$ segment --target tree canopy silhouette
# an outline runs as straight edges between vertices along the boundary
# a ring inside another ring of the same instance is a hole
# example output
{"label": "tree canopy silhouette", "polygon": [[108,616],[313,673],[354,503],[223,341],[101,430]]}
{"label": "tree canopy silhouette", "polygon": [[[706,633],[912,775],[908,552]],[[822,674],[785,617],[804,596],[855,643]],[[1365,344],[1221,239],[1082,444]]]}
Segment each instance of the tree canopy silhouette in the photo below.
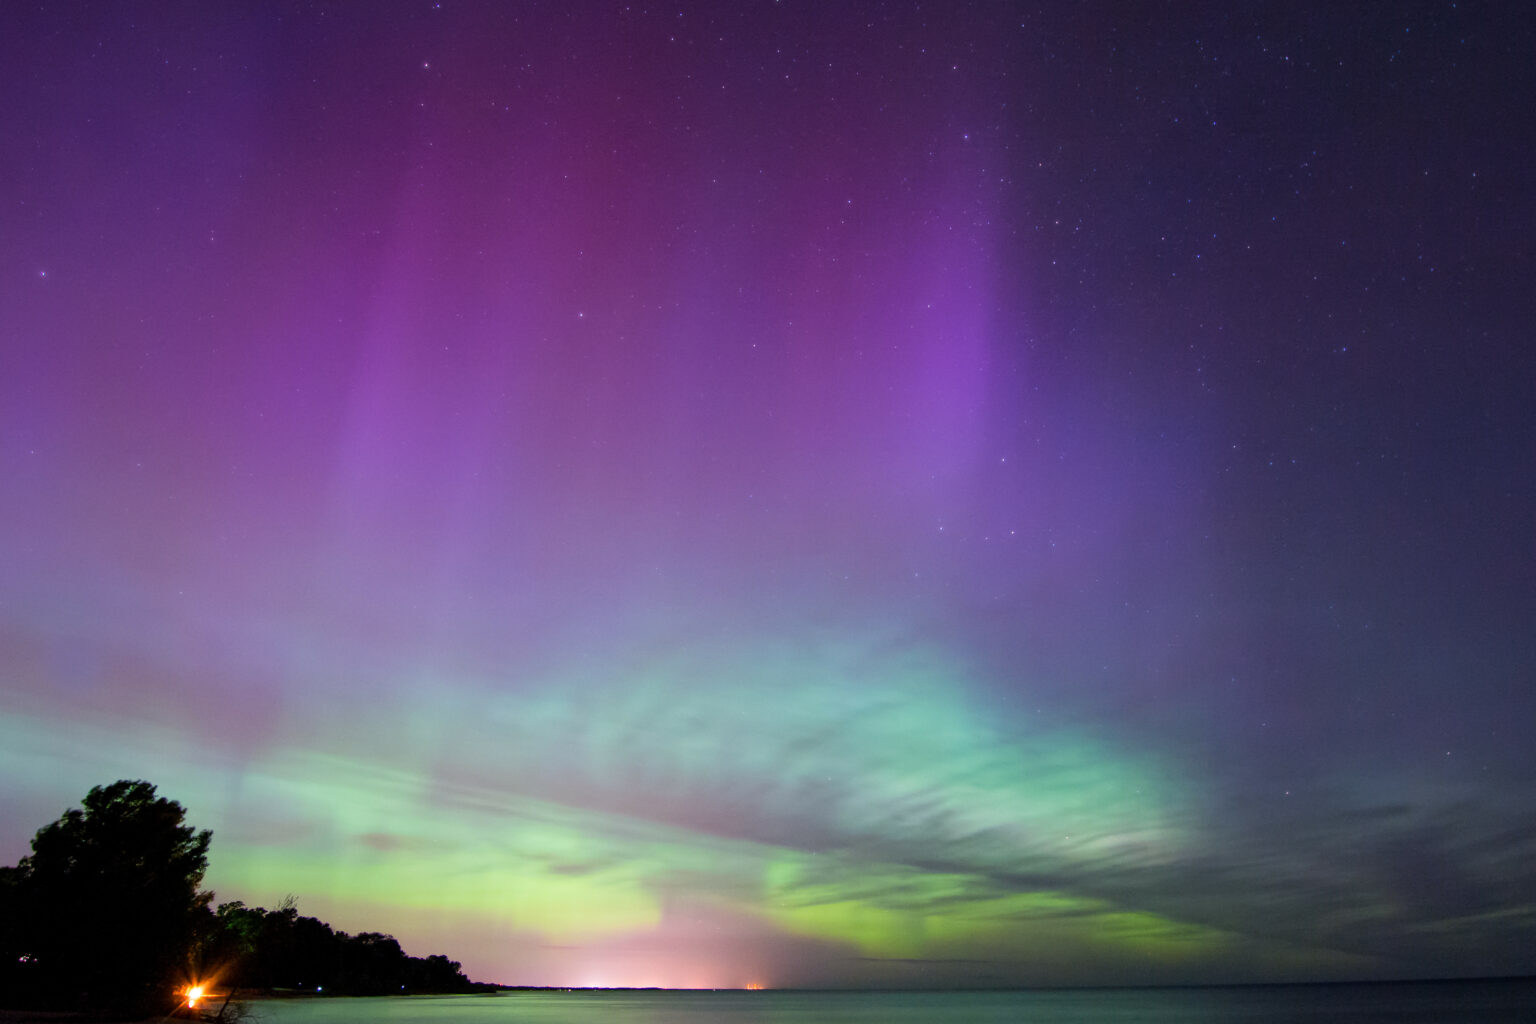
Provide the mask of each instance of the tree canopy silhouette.
{"label": "tree canopy silhouette", "polygon": [[393,937],[371,931],[352,936],[314,918],[299,916],[291,896],[273,912],[236,901],[211,909],[213,893],[201,890],[212,833],[186,825],[183,806],[159,796],[149,782],[124,780],[91,789],[81,805],[35,833],[31,855],[0,871],[0,1005],[31,1008],[66,1008],[146,1014],[167,1011],[186,984],[212,981],[229,988],[278,989],[354,994],[485,991],[496,986],[474,984],[446,956],[408,957]]}
{"label": "tree canopy silhouette", "polygon": [[406,992],[458,993],[493,990],[495,986],[474,983],[464,976],[459,963],[439,954],[421,958],[407,955],[394,937],[372,931],[351,935],[313,917],[299,916],[295,902],[290,896],[275,910],[247,906],[238,900],[218,906],[218,948],[211,959],[232,965],[220,977],[245,989],[297,991],[355,995],[379,995]]}
{"label": "tree canopy silhouette", "polygon": [[0,945],[5,957],[8,1001],[36,1005],[71,1005],[92,1009],[163,1010],[174,988],[183,981],[199,927],[206,919],[212,894],[201,890],[212,833],[186,825],[181,804],[158,796],[149,782],[123,780],[91,789],[81,804],[37,832],[31,844],[32,853],[0,877]]}

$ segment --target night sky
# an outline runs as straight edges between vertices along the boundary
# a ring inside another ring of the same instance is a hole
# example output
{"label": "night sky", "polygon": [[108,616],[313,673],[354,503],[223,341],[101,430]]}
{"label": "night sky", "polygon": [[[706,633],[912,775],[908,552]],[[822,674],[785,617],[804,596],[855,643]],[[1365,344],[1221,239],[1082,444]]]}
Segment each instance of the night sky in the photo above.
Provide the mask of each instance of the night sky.
{"label": "night sky", "polygon": [[99,782],[145,777],[215,833],[207,884],[224,900],[298,907],[350,931],[387,931],[416,955],[447,952],[479,980],[552,985],[995,985],[1415,977],[1536,972],[1536,167],[1531,136],[1536,20],[1518,3],[480,3],[5,4],[0,28],[0,862]]}

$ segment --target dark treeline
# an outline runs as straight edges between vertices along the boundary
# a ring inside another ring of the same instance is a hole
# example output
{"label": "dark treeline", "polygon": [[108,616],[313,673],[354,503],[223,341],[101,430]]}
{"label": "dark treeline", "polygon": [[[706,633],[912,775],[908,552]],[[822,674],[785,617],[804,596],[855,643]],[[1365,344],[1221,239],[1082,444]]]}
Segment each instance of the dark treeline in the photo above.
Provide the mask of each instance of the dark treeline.
{"label": "dark treeline", "polygon": [[213,908],[213,893],[201,889],[212,833],[186,825],[181,804],[158,796],[148,782],[125,780],[91,790],[81,805],[36,832],[30,853],[14,867],[0,867],[0,1007],[105,1011],[137,1015],[162,1014],[182,1000],[190,986],[203,985],[214,991],[283,989],[330,994],[453,993],[495,988],[471,983],[447,956],[409,957],[392,936],[371,932],[350,935],[312,917],[300,917],[290,896],[274,911],[231,902]]}
{"label": "dark treeline", "polygon": [[372,932],[351,935],[313,917],[300,916],[292,900],[286,900],[276,909],[252,908],[238,901],[220,905],[215,915],[213,940],[201,959],[211,964],[229,964],[218,980],[221,985],[270,990],[282,989],[352,995],[375,995],[404,992],[453,993],[493,987],[476,985],[463,975],[460,964],[442,955],[416,957],[407,955],[393,936]]}

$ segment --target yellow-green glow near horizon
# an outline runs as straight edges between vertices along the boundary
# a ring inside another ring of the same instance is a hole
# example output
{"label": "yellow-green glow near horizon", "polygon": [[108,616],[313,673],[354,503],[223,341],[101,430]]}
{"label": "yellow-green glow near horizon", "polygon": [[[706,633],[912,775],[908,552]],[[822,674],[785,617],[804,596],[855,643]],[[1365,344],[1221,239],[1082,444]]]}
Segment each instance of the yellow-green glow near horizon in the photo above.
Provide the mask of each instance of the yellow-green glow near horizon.
{"label": "yellow-green glow near horizon", "polygon": [[270,905],[291,892],[303,908],[351,931],[385,928],[423,948],[452,948],[455,936],[469,936],[485,950],[472,972],[506,981],[723,986],[813,978],[815,962],[850,964],[842,976],[879,982],[883,964],[958,964],[968,979],[1088,979],[1084,963],[1120,978],[1154,980],[1188,969],[1215,970],[1244,956],[1301,971],[1360,966],[1348,957],[1138,905],[1101,887],[1098,878],[1162,872],[1196,850],[1209,825],[1183,796],[1175,766],[1068,723],[1003,728],[961,670],[934,650],[848,643],[811,633],[794,645],[755,643],[751,655],[694,645],[649,658],[531,681],[512,693],[473,679],[381,680],[382,699],[354,709],[345,729],[297,720],[255,757],[212,773],[194,770],[198,738],[148,722],[126,733],[116,721],[76,722],[73,747],[36,747],[48,724],[23,708],[5,718],[6,748],[16,758],[58,757],[59,771],[110,775],[114,747],[128,760],[136,741],[185,752],[188,771],[168,784],[217,835],[209,882],[226,898]]}
{"label": "yellow-green glow near horizon", "polygon": [[[478,973],[507,981],[714,986],[808,976],[797,942],[878,982],[881,963],[962,964],[970,979],[1088,979],[1081,964],[1134,981],[1258,959],[1294,972],[1360,969],[1361,959],[1128,901],[1098,880],[1163,873],[1196,851],[1211,826],[1184,797],[1174,765],[1069,723],[1003,728],[961,670],[935,650],[853,645],[812,633],[796,646],[757,643],[751,656],[695,645],[645,660],[531,681],[513,693],[470,680],[416,678],[379,688],[389,697],[355,709],[344,730],[299,720],[258,755],[218,773],[194,770],[199,737],[146,721],[136,734],[111,721],[76,721],[73,746],[36,746],[48,723],[24,707],[6,716],[6,752],[31,763],[54,756],[60,771],[111,775],[114,747],[126,758],[137,742],[185,753],[180,796],[217,834],[209,880],[221,896],[270,905],[291,892],[305,909],[352,931],[385,927],[422,947],[447,947],[466,934],[491,951]],[[754,937],[721,950],[719,933]]]}
{"label": "yellow-green glow near horizon", "polygon": [[[343,729],[297,720],[254,756],[224,764],[204,733],[79,715],[62,743],[40,707],[13,704],[0,725],[0,769],[47,762],[84,788],[95,778],[129,773],[138,751],[151,746],[173,770],[165,783],[217,837],[209,882],[223,898],[271,905],[286,895],[348,931],[385,928],[421,948],[451,948],[455,936],[470,936],[486,951],[472,971],[504,981],[721,986],[814,977],[813,964],[835,958],[850,976],[878,983],[882,964],[956,964],[964,979],[1091,980],[1094,971],[1129,980],[1155,980],[1261,962],[1293,975],[1370,970],[1369,959],[1128,901],[1100,878],[1157,877],[1196,853],[1212,825],[1186,797],[1176,765],[1066,722],[1003,730],[965,674],[936,651],[833,643],[814,633],[795,646],[758,644],[751,657],[695,646],[652,659],[536,680],[511,693],[471,680],[432,679],[380,685],[387,698],[356,708]],[[719,934],[747,937],[722,949]]]}
{"label": "yellow-green glow near horizon", "polygon": [[[882,653],[820,641],[743,657],[693,651],[630,668],[610,684],[552,678],[517,695],[494,695],[471,684],[417,681],[390,700],[359,710],[346,729],[321,732],[298,722],[293,738],[242,768],[234,794],[226,794],[211,882],[226,896],[271,902],[287,892],[359,929],[375,920],[457,922],[559,947],[628,941],[665,933],[679,901],[777,933],[831,943],[862,957],[902,959],[1004,950],[1026,957],[1064,937],[1109,956],[1197,957],[1221,950],[1222,934],[1056,888],[1019,891],[1010,878],[1022,870],[1063,875],[1076,864],[1162,864],[1180,855],[1193,822],[1178,802],[1166,768],[1067,727],[1006,734],[988,721],[955,671],[933,652]],[[420,733],[382,761],[373,738],[419,718],[410,709],[416,692],[471,694],[477,725],[444,744]],[[219,805],[218,788],[204,785],[187,802]],[[774,841],[811,833],[819,850]],[[938,850],[952,867],[923,867]]]}
{"label": "yellow-green glow near horizon", "polygon": [[1034,957],[1055,947],[1057,957],[1063,948],[1090,949],[1101,959],[1148,957],[1173,962],[1218,954],[1233,937],[1219,930],[1183,923],[1151,913],[1117,908],[1106,901],[1054,891],[1005,892],[982,876],[926,872],[898,865],[850,864],[840,873],[848,879],[843,885],[819,883],[807,877],[822,869],[802,854],[768,866],[765,903],[773,919],[792,931],[854,943],[867,956],[899,958],[995,955],[998,949],[1030,950]]}

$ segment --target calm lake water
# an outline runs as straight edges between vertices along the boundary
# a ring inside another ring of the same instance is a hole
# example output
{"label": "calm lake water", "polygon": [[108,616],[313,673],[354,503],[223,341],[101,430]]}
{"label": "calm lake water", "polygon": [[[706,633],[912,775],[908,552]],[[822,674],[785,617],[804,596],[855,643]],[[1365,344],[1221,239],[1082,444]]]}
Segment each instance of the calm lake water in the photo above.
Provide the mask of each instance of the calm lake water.
{"label": "calm lake water", "polygon": [[1118,1024],[1172,1022],[1183,1024],[1328,1024],[1347,1021],[1407,1024],[1442,1024],[1446,1022],[1536,1022],[1536,981],[1378,985],[1354,985],[1100,991],[893,993],[771,992],[510,992],[489,996],[306,999],[261,1001],[247,1004],[255,1024],[706,1024],[1020,1024]]}

